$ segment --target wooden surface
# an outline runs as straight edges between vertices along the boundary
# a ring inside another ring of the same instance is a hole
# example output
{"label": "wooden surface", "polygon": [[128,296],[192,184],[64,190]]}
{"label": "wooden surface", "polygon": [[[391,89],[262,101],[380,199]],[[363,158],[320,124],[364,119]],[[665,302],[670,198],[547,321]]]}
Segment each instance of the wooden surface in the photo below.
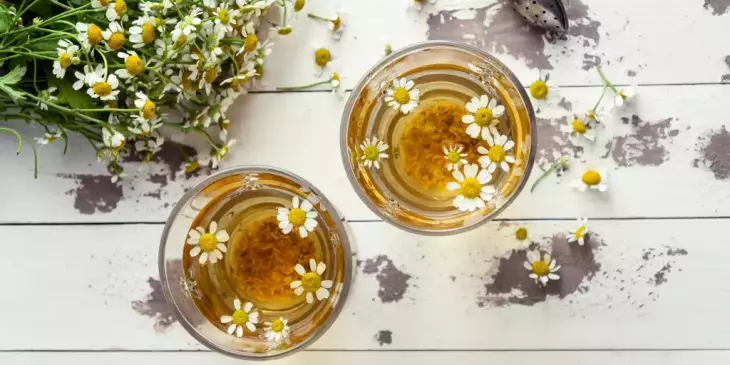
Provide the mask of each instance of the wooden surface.
{"label": "wooden surface", "polygon": [[[562,153],[575,156],[573,167],[562,177],[549,176],[532,194],[525,190],[498,220],[471,232],[453,237],[422,237],[402,232],[377,219],[355,195],[340,163],[339,126],[344,103],[327,92],[276,93],[275,88],[314,81],[308,67],[292,67],[292,59],[307,65],[316,40],[329,41],[325,28],[300,16],[291,37],[276,40],[262,89],[242,98],[231,108],[232,136],[239,142],[224,166],[267,164],[291,170],[318,186],[346,217],[360,262],[350,298],[340,318],[328,333],[306,351],[278,362],[282,364],[485,364],[559,363],[564,364],[727,364],[730,359],[730,321],[726,313],[730,249],[725,242],[730,215],[730,135],[727,131],[730,71],[726,58],[730,53],[730,4],[725,0],[658,0],[630,1],[570,0],[571,32],[561,39],[549,39],[524,27],[500,0],[440,0],[420,12],[408,8],[408,0],[309,0],[306,10],[326,14],[339,8],[345,12],[347,29],[342,41],[330,44],[338,62],[331,68],[345,75],[345,86],[351,87],[365,70],[382,57],[386,42],[395,48],[426,39],[462,40],[495,53],[526,84],[547,73],[560,95],[539,110],[538,165],[545,166]],[[157,279],[157,248],[163,222],[180,194],[202,176],[184,177],[178,152],[171,146],[147,171],[137,172],[134,161],[126,165],[133,178],[116,187],[80,140],[62,157],[60,144],[41,147],[39,179],[33,179],[29,150],[16,157],[12,139],[3,137],[0,141],[1,184],[0,235],[3,239],[0,273],[7,280],[1,296],[0,364],[230,364],[235,361],[206,351],[177,324],[164,303]],[[593,105],[600,92],[600,80],[591,66],[598,58],[614,84],[642,84],[635,106],[607,116],[596,143],[568,139],[567,122]],[[531,241],[562,255],[563,283],[544,298],[517,279],[526,244],[513,239],[516,227],[527,227]],[[569,188],[569,182],[588,166],[609,168],[609,193],[601,196],[581,194]],[[591,245],[580,251],[566,251],[561,242],[579,216],[587,216],[596,235]],[[24,129],[30,136],[41,131]]]}

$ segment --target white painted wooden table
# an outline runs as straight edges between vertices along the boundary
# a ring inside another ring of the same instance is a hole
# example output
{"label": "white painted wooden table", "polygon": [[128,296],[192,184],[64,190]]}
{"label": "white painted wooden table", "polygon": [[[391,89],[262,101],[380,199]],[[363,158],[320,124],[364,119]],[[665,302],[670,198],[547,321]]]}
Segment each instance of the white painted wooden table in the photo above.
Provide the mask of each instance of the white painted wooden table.
{"label": "white painted wooden table", "polygon": [[[280,364],[691,364],[727,364],[730,359],[730,317],[727,313],[730,246],[727,242],[730,213],[730,134],[723,128],[729,123],[730,79],[730,4],[727,0],[570,0],[571,32],[564,39],[548,40],[523,26],[499,0],[442,0],[420,12],[407,9],[409,0],[309,0],[307,10],[325,14],[340,7],[348,14],[344,39],[332,47],[348,88],[381,56],[386,42],[395,48],[426,39],[462,40],[494,52],[526,84],[548,73],[562,96],[539,112],[539,153],[542,166],[561,152],[576,153],[575,167],[562,178],[550,177],[533,194],[525,191],[500,219],[474,231],[454,237],[422,237],[402,232],[377,219],[359,200],[347,180],[340,161],[338,133],[343,103],[327,92],[277,93],[275,87],[313,82],[308,66],[314,39],[329,40],[325,29],[301,16],[291,37],[278,40],[267,66],[266,87],[243,98],[231,109],[232,133],[239,143],[225,165],[268,164],[291,170],[317,185],[346,216],[362,263],[345,310],[332,329],[307,351],[276,362]],[[164,304],[157,279],[157,246],[162,227],[173,202],[199,178],[183,177],[173,153],[151,166],[151,171],[113,187],[84,143],[72,143],[68,156],[62,158],[60,146],[47,146],[41,150],[39,179],[33,180],[29,150],[15,157],[11,139],[0,140],[0,238],[0,275],[5,281],[0,294],[0,364],[232,364],[237,362],[209,352],[177,325]],[[517,291],[495,295],[514,286],[504,277],[524,247],[513,238],[516,227],[526,227],[532,240],[547,248],[581,216],[590,217],[600,245],[586,259],[564,264],[563,274],[574,286],[562,295],[541,296]],[[615,84],[642,84],[636,106],[609,115],[595,145],[569,141],[566,126],[573,114],[590,108],[600,92],[600,80],[591,66],[599,62]],[[589,165],[609,167],[610,193],[599,197],[572,192],[567,183]]]}

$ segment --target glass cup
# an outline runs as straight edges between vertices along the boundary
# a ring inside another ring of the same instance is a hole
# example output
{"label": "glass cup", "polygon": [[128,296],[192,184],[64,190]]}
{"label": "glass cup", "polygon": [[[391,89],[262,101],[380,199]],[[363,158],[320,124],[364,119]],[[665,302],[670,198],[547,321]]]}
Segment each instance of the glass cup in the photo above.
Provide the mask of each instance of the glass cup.
{"label": "glass cup", "polygon": [[434,235],[452,234],[475,228],[496,216],[513,201],[526,183],[535,158],[536,146],[536,122],[532,106],[524,88],[507,67],[492,56],[476,48],[464,44],[445,41],[431,41],[413,45],[392,53],[368,71],[355,87],[347,102],[341,124],[341,155],[349,180],[364,203],[377,215],[395,226],[414,233]]}
{"label": "glass cup", "polygon": [[180,323],[198,341],[214,351],[237,358],[252,360],[266,360],[282,357],[305,348],[327,331],[342,310],[353,278],[353,258],[348,237],[342,219],[329,201],[312,185],[294,174],[270,167],[238,167],[217,173],[207,178],[185,193],[175,206],[164,228],[159,251],[159,270],[165,298]]}

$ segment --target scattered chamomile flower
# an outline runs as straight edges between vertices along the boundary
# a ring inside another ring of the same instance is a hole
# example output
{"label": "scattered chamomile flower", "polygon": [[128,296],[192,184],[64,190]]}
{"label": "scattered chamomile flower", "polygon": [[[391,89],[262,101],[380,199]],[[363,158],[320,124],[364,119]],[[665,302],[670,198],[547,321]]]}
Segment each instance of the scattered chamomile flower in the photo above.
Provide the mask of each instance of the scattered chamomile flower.
{"label": "scattered chamomile flower", "polygon": [[304,8],[305,4],[305,0],[296,0],[294,1],[294,5],[293,7],[295,12],[299,12]]}
{"label": "scattered chamomile flower", "polygon": [[107,8],[110,2],[110,0],[91,0],[91,4],[92,8],[97,9]]}
{"label": "scattered chamomile flower", "polygon": [[384,99],[386,101],[387,105],[396,110],[400,110],[404,114],[408,114],[418,106],[420,95],[420,90],[416,87],[414,82],[404,77],[404,78],[393,80],[392,87],[386,90],[386,95]]}
{"label": "scattered chamomile flower", "polygon": [[520,241],[525,241],[528,237],[528,233],[527,229],[523,227],[519,227],[515,232],[515,238]]}
{"label": "scattered chamomile flower", "polygon": [[536,103],[538,107],[546,103],[547,103],[548,99],[553,98],[556,94],[557,89],[554,87],[548,85],[549,75],[545,76],[545,80],[539,79],[533,82],[529,87],[529,92],[531,99]]}
{"label": "scattered chamomile flower", "polygon": [[462,153],[464,146],[460,145],[452,145],[447,148],[444,145],[443,149],[446,161],[446,167],[448,171],[457,170],[459,169],[461,165],[465,165],[469,162],[464,158],[467,157],[467,153]]}
{"label": "scattered chamomile flower", "polygon": [[58,96],[52,94],[57,91],[57,87],[49,87],[49,88],[40,92],[38,96],[39,99],[36,104],[40,110],[48,110],[48,104],[58,100]]}
{"label": "scattered chamomile flower", "polygon": [[513,154],[508,152],[513,149],[515,145],[514,141],[510,140],[507,135],[500,135],[498,131],[495,130],[493,134],[487,129],[487,133],[482,135],[489,146],[489,149],[482,146],[477,147],[478,152],[483,155],[478,159],[481,166],[488,170],[490,174],[494,172],[498,166],[505,172],[509,172],[510,168],[509,163],[515,164],[516,160]]}
{"label": "scattered chamomile flower", "polygon": [[106,40],[108,48],[115,51],[119,50],[123,47],[126,40],[124,29],[120,23],[116,22],[111,22],[108,29],[103,32],[102,33],[104,40]]}
{"label": "scattered chamomile flower", "polygon": [[233,303],[235,310],[231,316],[227,315],[221,316],[220,320],[222,324],[226,324],[231,323],[227,330],[227,334],[231,335],[235,334],[239,338],[243,337],[244,331],[244,327],[251,332],[256,332],[256,325],[259,319],[259,312],[255,310],[253,305],[251,302],[247,302],[242,307],[240,299],[235,299]]}
{"label": "scattered chamomile flower", "polygon": [[110,148],[115,149],[120,149],[125,145],[126,141],[125,137],[119,132],[117,130],[104,127],[102,130],[102,138],[104,145]]}
{"label": "scattered chamomile flower", "polygon": [[217,169],[221,163],[230,152],[230,147],[236,143],[236,139],[230,139],[224,146],[217,149],[211,158],[211,165],[213,169]]}
{"label": "scattered chamomile flower", "polygon": [[62,132],[58,131],[54,131],[56,132],[46,132],[43,137],[39,138],[35,138],[36,142],[41,145],[46,145],[51,143],[62,136]]}
{"label": "scattered chamomile flower", "polygon": [[297,264],[295,267],[295,271],[302,276],[301,280],[295,280],[290,285],[296,295],[299,296],[306,292],[306,299],[307,303],[312,304],[314,301],[314,295],[320,301],[328,298],[330,294],[328,289],[332,288],[333,284],[333,280],[322,280],[322,275],[326,269],[326,265],[323,261],[317,264],[315,260],[310,258],[309,262],[310,272],[307,272],[301,264]]}
{"label": "scattered chamomile flower", "polygon": [[383,141],[379,140],[376,136],[372,136],[370,140],[366,138],[360,146],[361,151],[362,149],[362,154],[360,158],[362,165],[366,167],[374,167],[378,170],[380,167],[379,160],[388,158],[389,156],[385,151],[390,147]]}
{"label": "scattered chamomile flower", "polygon": [[593,190],[597,190],[601,192],[607,191],[606,178],[606,170],[602,168],[597,170],[590,169],[585,171],[582,175],[580,180],[574,180],[571,184],[575,187],[580,191]]}
{"label": "scattered chamomile flower", "polygon": [[89,50],[92,46],[96,46],[102,42],[104,38],[102,33],[103,31],[99,26],[95,24],[77,23],[75,27],[78,33],[78,39],[82,44],[85,50]]}
{"label": "scattered chamomile flower", "polygon": [[540,251],[527,251],[527,260],[524,264],[525,268],[530,271],[529,277],[546,286],[549,280],[557,280],[561,278],[557,273],[562,266],[557,265],[557,261],[552,258],[548,253],[545,253],[542,260],[540,258]]}
{"label": "scattered chamomile flower", "polygon": [[290,334],[290,327],[287,325],[288,321],[283,318],[278,318],[271,322],[264,322],[265,339],[275,344],[279,344],[288,338]]}
{"label": "scattered chamomile flower", "polygon": [[139,109],[140,115],[144,120],[149,120],[155,117],[156,113],[156,107],[155,103],[150,100],[147,95],[140,91],[135,94],[136,98],[134,102],[135,107]]}
{"label": "scattered chamomile flower", "polygon": [[332,34],[332,37],[336,40],[340,40],[345,27],[343,20],[343,11],[339,11],[331,17],[324,17],[310,12],[307,16],[313,19],[326,22]]}
{"label": "scattered chamomile flower", "polygon": [[423,9],[426,5],[431,5],[435,4],[436,0],[410,0],[411,2],[411,6],[414,8],[418,9],[419,11]]}
{"label": "scattered chamomile flower", "polygon": [[155,18],[148,15],[144,15],[133,21],[134,26],[129,29],[130,36],[129,39],[133,44],[133,48],[140,48],[155,42],[156,38],[156,28],[157,22]]}
{"label": "scattered chamomile flower", "polygon": [[614,101],[614,105],[619,108],[623,106],[636,96],[638,88],[635,84],[634,86],[619,90],[616,94]]}
{"label": "scattered chamomile flower", "polygon": [[308,232],[312,232],[318,224],[317,219],[317,212],[313,210],[313,205],[309,200],[305,199],[301,200],[301,206],[299,197],[292,197],[292,209],[290,209],[283,207],[278,208],[277,220],[279,221],[279,227],[284,234],[289,234],[295,227],[300,237],[304,238],[308,236]]}
{"label": "scattered chamomile flower", "polygon": [[340,99],[343,99],[345,90],[342,86],[341,77],[339,73],[335,72],[334,71],[329,80],[330,87],[332,88],[332,92]]}
{"label": "scattered chamomile flower", "polygon": [[589,129],[589,124],[575,117],[571,124],[571,130],[570,134],[573,136],[579,135],[592,142],[594,142],[596,137],[595,133]]}
{"label": "scattered chamomile flower", "polygon": [[386,44],[384,48],[384,52],[386,56],[391,54],[393,51],[392,46],[390,44]]}
{"label": "scattered chamomile flower", "polygon": [[317,77],[321,76],[324,70],[327,66],[332,60],[333,56],[329,49],[316,43],[314,47],[314,52],[315,74]]}
{"label": "scattered chamomile flower", "polygon": [[113,2],[108,4],[108,7],[106,13],[106,17],[110,22],[114,22],[119,19],[126,22],[128,19],[127,10],[127,3],[123,0],[116,0]]}
{"label": "scattered chamomile flower", "polygon": [[53,66],[53,74],[58,78],[63,78],[65,75],[66,69],[72,65],[80,63],[80,59],[78,58],[76,54],[79,50],[79,47],[65,40],[58,40],[58,45],[62,48],[57,48],[58,58],[54,61]]}
{"label": "scattered chamomile flower", "polygon": [[462,122],[469,125],[466,129],[466,133],[473,138],[477,138],[481,135],[483,139],[487,139],[490,132],[490,127],[494,127],[500,121],[497,119],[504,115],[505,110],[504,106],[498,104],[497,98],[491,99],[486,94],[479,97],[474,97],[466,104],[466,108],[471,114],[463,115]]}
{"label": "scattered chamomile flower", "polygon": [[139,75],[143,73],[145,69],[145,65],[143,61],[139,55],[134,51],[129,51],[128,53],[122,52],[118,52],[118,56],[124,60],[125,64],[125,68],[116,70],[114,73],[119,77],[123,79],[127,79],[132,78]]}
{"label": "scattered chamomile flower", "polygon": [[592,122],[601,123],[601,122],[603,111],[602,109],[592,109],[585,112],[585,116],[584,120],[587,122]]}
{"label": "scattered chamomile flower", "polygon": [[293,28],[289,26],[285,26],[283,27],[276,27],[272,29],[276,31],[277,35],[278,34],[283,36],[288,35],[293,31]]}
{"label": "scattered chamomile flower", "polygon": [[218,231],[218,224],[214,221],[210,221],[209,230],[207,233],[203,227],[199,226],[189,231],[188,235],[187,244],[192,245],[189,253],[190,257],[195,257],[199,255],[199,263],[204,266],[208,261],[212,264],[223,258],[223,253],[228,252],[225,243],[229,240],[229,236],[225,229]]}
{"label": "scattered chamomile flower", "polygon": [[585,240],[590,232],[588,228],[588,218],[577,219],[578,226],[575,231],[569,231],[568,241],[569,243],[576,242],[581,246],[585,245]]}
{"label": "scattered chamomile flower", "polygon": [[492,179],[492,175],[485,169],[480,170],[477,164],[464,165],[464,173],[457,169],[452,172],[453,177],[458,181],[449,182],[446,186],[447,190],[452,191],[458,191],[459,193],[454,200],[453,205],[461,211],[465,212],[467,211],[471,212],[485,207],[485,201],[491,201],[497,189],[490,185],[485,185]]}

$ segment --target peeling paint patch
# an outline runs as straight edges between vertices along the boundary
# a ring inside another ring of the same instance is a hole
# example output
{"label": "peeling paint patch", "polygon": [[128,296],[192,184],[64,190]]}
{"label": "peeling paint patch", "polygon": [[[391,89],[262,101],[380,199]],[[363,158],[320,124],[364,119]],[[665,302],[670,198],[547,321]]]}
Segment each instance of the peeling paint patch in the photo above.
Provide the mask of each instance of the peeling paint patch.
{"label": "peeling paint patch", "polygon": [[160,332],[164,331],[177,321],[167,304],[163,293],[160,281],[150,277],[147,281],[152,291],[144,301],[133,301],[131,304],[133,309],[141,315],[153,318],[155,321],[154,327],[156,331]]}
{"label": "peeling paint patch", "polygon": [[[675,129],[670,131],[672,118],[663,119],[657,122],[645,122],[638,115],[633,115],[631,119],[631,124],[635,127],[632,132],[623,136],[616,136],[606,144],[606,153],[603,158],[611,157],[620,167],[626,167],[635,165],[646,166],[658,166],[665,162],[668,158],[668,152],[665,145],[662,141],[675,136],[680,132]],[[622,119],[628,124],[628,119]]]}
{"label": "peeling paint patch", "polygon": [[667,282],[666,275],[671,271],[672,267],[670,264],[666,264],[665,266],[656,273],[655,272],[654,279],[654,285],[657,286],[661,285]]}
{"label": "peeling paint patch", "polygon": [[409,280],[413,277],[401,271],[396,267],[391,259],[384,255],[380,255],[373,259],[367,259],[364,263],[362,271],[367,275],[374,274],[379,284],[378,296],[383,303],[399,302],[403,298],[409,286]]}
{"label": "peeling paint patch", "polygon": [[563,97],[558,103],[558,105],[567,111],[572,111],[572,103],[565,98]]}
{"label": "peeling paint patch", "polygon": [[633,77],[637,76],[637,72],[632,70],[628,70],[627,72],[627,76],[632,77]]}
{"label": "peeling paint patch", "polygon": [[719,131],[710,131],[707,135],[700,137],[697,146],[700,153],[700,161],[694,166],[698,167],[700,164],[709,169],[713,172],[715,178],[719,180],[727,180],[730,176],[730,135],[724,125]]}
{"label": "peeling paint patch", "polygon": [[375,338],[378,343],[381,347],[385,344],[388,345],[392,344],[392,331],[388,330],[380,330],[375,336]]}
{"label": "peeling paint patch", "polygon": [[602,61],[600,56],[596,55],[593,55],[585,53],[583,58],[583,62],[582,69],[585,70],[589,70],[595,68],[596,66],[600,66]]}
{"label": "peeling paint patch", "polygon": [[74,208],[81,213],[89,215],[98,212],[107,213],[116,209],[117,205],[123,198],[123,192],[121,186],[111,182],[111,177],[107,175],[69,174],[58,174],[57,176],[69,179],[74,179],[77,183],[77,188],[66,192],[67,195],[72,195],[75,197]]}
{"label": "peeling paint patch", "polygon": [[726,14],[730,9],[730,0],[705,0],[704,5],[705,9],[711,10],[713,15],[718,16]]}
{"label": "peeling paint patch", "polygon": [[[161,163],[167,166],[169,173],[169,179],[175,181],[177,176],[177,173],[181,171],[182,167],[185,163],[187,158],[194,158],[197,156],[197,152],[194,148],[167,140],[164,142],[159,152],[154,155],[151,162]],[[123,162],[142,162],[139,156],[132,154],[123,157]]]}
{"label": "peeling paint patch", "polygon": [[541,163],[551,163],[558,160],[563,155],[568,155],[574,158],[578,158],[583,155],[584,149],[582,146],[575,145],[570,138],[570,127],[568,117],[563,117],[555,119],[546,119],[537,117],[538,134],[538,161]]}
{"label": "peeling paint patch", "polygon": [[[726,83],[730,83],[730,74],[726,74],[721,76],[721,82]],[[729,69],[730,69],[730,55],[729,55],[725,57],[725,62]]]}
{"label": "peeling paint patch", "polygon": [[[685,256],[688,255],[688,250],[681,248],[677,248],[666,246],[664,246],[660,249],[655,249],[651,248],[643,250],[642,259],[648,264],[640,266],[637,272],[649,270],[657,270],[652,276],[648,279],[648,283],[658,286],[667,282],[669,274],[677,263],[675,258],[667,259],[667,257]],[[651,263],[657,263],[662,266],[658,270],[656,269],[657,265],[653,265],[653,269],[647,265]]]}

